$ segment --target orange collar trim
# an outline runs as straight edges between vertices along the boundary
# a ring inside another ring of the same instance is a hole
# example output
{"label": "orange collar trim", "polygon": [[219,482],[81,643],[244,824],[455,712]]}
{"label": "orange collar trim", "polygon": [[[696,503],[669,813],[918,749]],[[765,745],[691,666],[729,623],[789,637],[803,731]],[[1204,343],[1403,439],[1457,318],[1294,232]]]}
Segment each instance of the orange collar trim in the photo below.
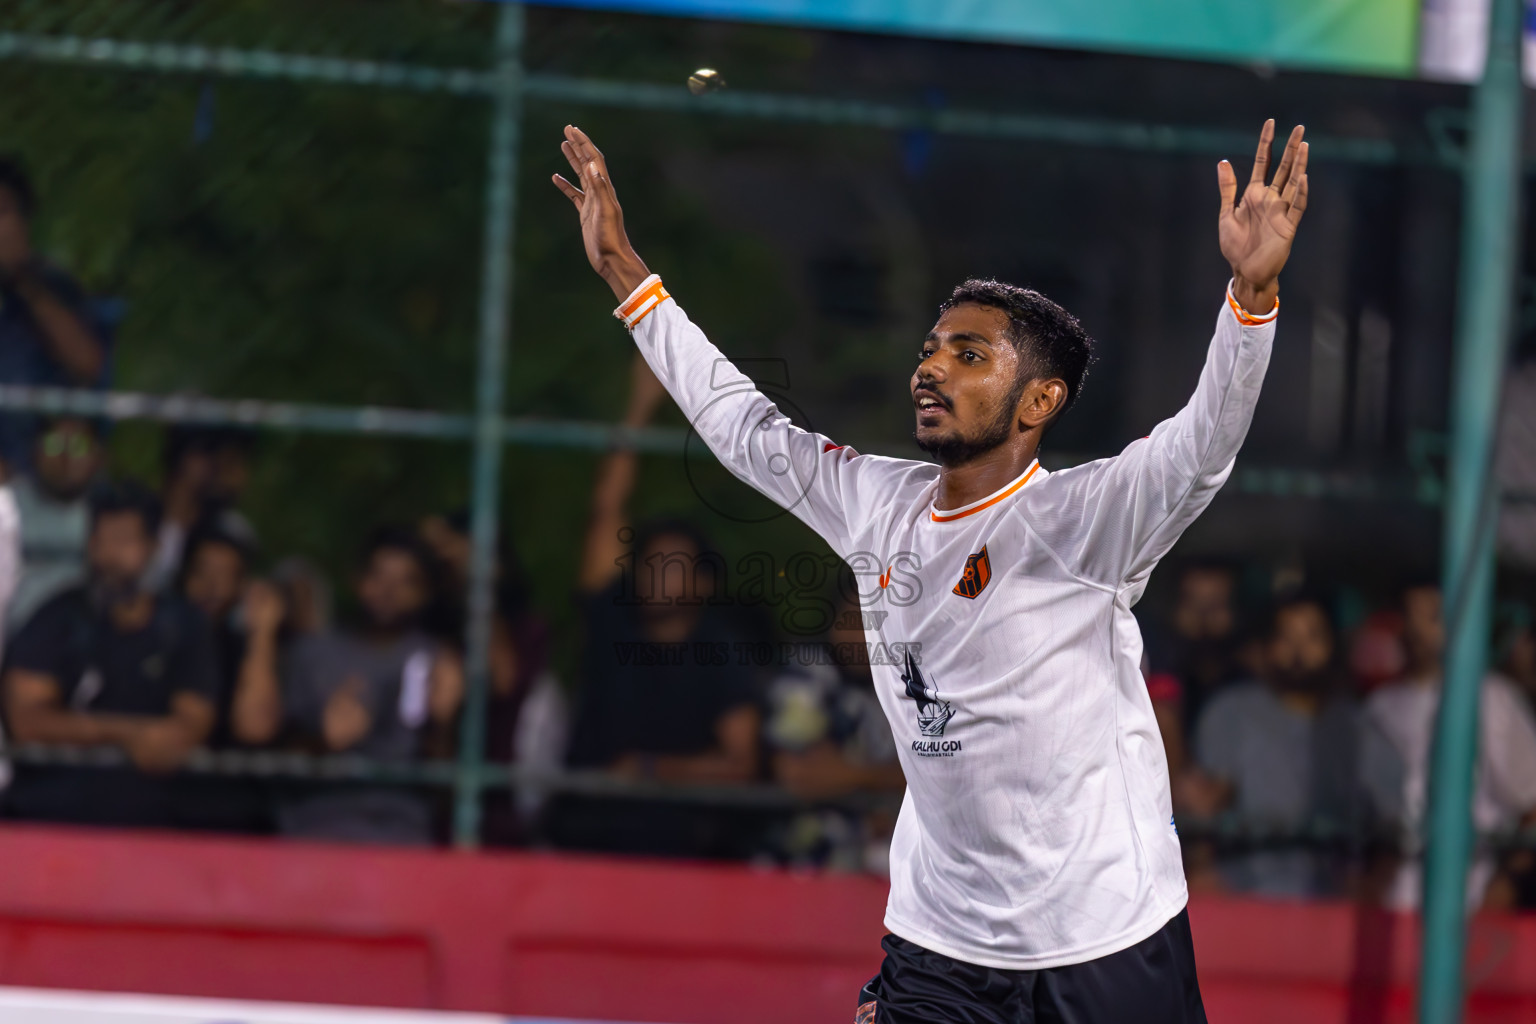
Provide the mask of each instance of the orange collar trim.
{"label": "orange collar trim", "polygon": [[971,505],[941,513],[938,509],[932,509],[930,513],[931,522],[944,523],[955,521],[984,510],[1002,501],[1020,490],[1032,477],[1039,468],[1039,463],[1036,459],[1024,474],[1014,482],[995,494]]}

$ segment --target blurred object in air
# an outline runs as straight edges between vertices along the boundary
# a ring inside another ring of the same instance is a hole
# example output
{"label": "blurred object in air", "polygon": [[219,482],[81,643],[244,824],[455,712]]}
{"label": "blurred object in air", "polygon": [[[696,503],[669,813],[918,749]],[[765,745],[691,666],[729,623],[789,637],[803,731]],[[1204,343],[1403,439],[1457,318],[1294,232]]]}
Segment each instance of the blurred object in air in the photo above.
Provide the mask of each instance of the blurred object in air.
{"label": "blurred object in air", "polygon": [[723,76],[716,70],[709,68],[701,68],[690,75],[687,81],[688,88],[693,95],[702,95],[706,93],[718,91],[726,87],[726,82]]}

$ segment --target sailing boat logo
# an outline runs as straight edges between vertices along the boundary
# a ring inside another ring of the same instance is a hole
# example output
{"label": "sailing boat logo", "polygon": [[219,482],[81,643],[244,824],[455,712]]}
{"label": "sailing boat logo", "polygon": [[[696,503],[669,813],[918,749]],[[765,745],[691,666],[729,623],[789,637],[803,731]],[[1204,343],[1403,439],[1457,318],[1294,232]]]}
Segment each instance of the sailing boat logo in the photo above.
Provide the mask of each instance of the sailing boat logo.
{"label": "sailing boat logo", "polygon": [[949,702],[940,699],[938,692],[929,686],[909,650],[905,657],[905,667],[901,677],[905,684],[906,695],[915,701],[919,730],[923,737],[942,737],[947,724],[955,713]]}

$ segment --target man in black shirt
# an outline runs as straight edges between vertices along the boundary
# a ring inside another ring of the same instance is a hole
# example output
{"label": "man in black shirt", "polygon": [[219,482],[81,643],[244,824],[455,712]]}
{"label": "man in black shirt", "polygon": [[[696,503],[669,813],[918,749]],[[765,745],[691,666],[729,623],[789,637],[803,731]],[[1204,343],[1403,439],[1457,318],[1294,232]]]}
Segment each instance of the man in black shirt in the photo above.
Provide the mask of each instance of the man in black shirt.
{"label": "man in black shirt", "polygon": [[643,527],[636,551],[638,585],[619,579],[601,590],[578,595],[585,626],[584,693],[570,757],[578,767],[603,767],[621,775],[670,781],[737,783],[753,781],[758,771],[759,690],[740,653],[750,636],[706,601],[713,595],[713,572],[704,568],[708,549],[701,535],[683,523],[667,521]]}
{"label": "man in black shirt", "polygon": [[[712,603],[721,565],[698,530],[683,521],[658,522],[636,533],[626,525],[628,500],[637,474],[637,453],[623,448],[608,455],[599,468],[585,546],[578,599],[586,629],[583,686],[568,760],[572,767],[605,770],[629,779],[684,783],[740,784],[753,781],[760,775],[760,694],[751,668],[741,664],[740,649],[751,637]],[[551,813],[551,832],[560,844],[619,852],[705,856],[746,855],[761,823],[739,812],[659,801],[567,799]],[[636,357],[626,426],[639,428],[648,422],[666,395],[645,363]]]}
{"label": "man in black shirt", "polygon": [[[247,657],[252,605],[263,600],[281,603],[269,583],[251,579],[251,564],[256,555],[254,536],[243,529],[243,520],[234,516],[218,516],[195,527],[186,543],[186,553],[175,590],[208,621],[217,675],[214,724],[205,744],[214,751],[247,749],[260,744],[247,744],[233,727],[234,710],[247,695],[242,690],[243,665]],[[270,783],[261,778],[200,775],[179,778],[178,824],[184,827],[226,831],[266,833],[273,829]]]}
{"label": "man in black shirt", "polygon": [[[32,183],[20,163],[12,157],[0,157],[0,383],[31,386],[96,387],[104,385],[109,364],[106,335],[79,285],[64,271],[40,259],[32,247],[32,223],[36,202]],[[12,471],[26,469],[38,420],[34,414],[8,412],[0,416],[0,457]]]}
{"label": "man in black shirt", "polygon": [[133,768],[21,767],[9,795],[9,811],[15,817],[73,823],[154,826],[174,825],[173,791],[169,777],[208,736],[214,717],[217,669],[206,621],[180,598],[148,592],[141,581],[153,552],[158,513],[154,497],[140,486],[120,483],[95,495],[87,554],[90,580],[51,599],[23,628],[11,645],[3,680],[4,704],[10,735],[19,743],[118,747],[127,753]]}

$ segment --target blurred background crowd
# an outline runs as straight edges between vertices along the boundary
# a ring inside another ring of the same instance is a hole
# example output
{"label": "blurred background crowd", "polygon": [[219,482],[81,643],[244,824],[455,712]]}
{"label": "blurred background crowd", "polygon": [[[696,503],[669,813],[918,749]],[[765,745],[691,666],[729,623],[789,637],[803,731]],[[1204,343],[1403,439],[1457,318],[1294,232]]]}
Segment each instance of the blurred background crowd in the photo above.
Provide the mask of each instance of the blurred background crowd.
{"label": "blurred background crowd", "polygon": [[[1,522],[16,535],[0,688],[8,763],[0,809],[10,819],[420,845],[448,841],[449,795],[430,785],[202,771],[202,753],[345,755],[401,766],[459,755],[470,544],[462,460],[420,442],[281,438],[229,427],[155,426],[0,412]],[[1418,900],[1418,846],[1444,639],[1432,478],[1445,405],[1456,179],[1427,164],[1355,167],[1318,160],[1316,227],[1296,256],[1267,394],[1233,484],[1155,577],[1137,612],[1192,886],[1292,898],[1352,895],[1399,907]],[[881,872],[903,782],[849,581],[790,519],[775,520],[708,466],[619,447],[591,459],[531,450],[511,458],[495,573],[485,759],[522,773],[484,795],[480,842]],[[172,389],[448,408],[468,381],[477,137],[418,97],[335,101],[291,91],[262,107],[251,84],[130,84],[106,98],[72,75],[0,68],[0,104],[52,191],[17,157],[0,159],[0,386]],[[1080,314],[1104,352],[1079,408],[1053,437],[1045,462],[1110,453],[1174,410],[1192,388],[1223,278],[1210,228],[1215,189],[1204,157],[983,149],[991,141],[909,132],[805,139],[788,128],[681,122],[662,143],[634,118],[609,113],[594,132],[624,170],[632,232],[724,348],[772,355],[747,365],[798,420],[871,449],[904,455],[904,375],[941,292],[978,269],[1038,287]],[[531,10],[530,65],[556,74],[590,65],[641,75],[709,51],[764,88],[816,88],[1152,118],[1170,104],[1247,129],[1255,109],[1335,135],[1410,136],[1453,95],[1451,86],[979,45],[656,20]],[[557,197],[527,212],[510,412],[583,416],[636,428],[678,422],[654,376],[627,356]],[[1482,710],[1474,897],[1493,906],[1536,906],[1536,857],[1498,839],[1536,822],[1536,593],[1519,570],[1506,573]],[[424,13],[404,3],[393,31],[436,58],[481,52],[487,16],[465,4]],[[104,157],[81,138],[50,148],[67,111],[93,111],[95,138],[109,138],[116,102],[161,130]],[[1242,475],[1248,457],[1333,473],[1314,495]],[[988,197],[955,231],[955,180]],[[378,149],[377,195],[363,196],[355,152]],[[1536,366],[1536,305],[1527,304],[1517,358]],[[530,114],[528,138],[549,139],[569,111]],[[269,4],[255,21],[302,25],[301,7]],[[756,309],[767,292],[783,298],[781,323]],[[1087,191],[1094,203],[1037,201]],[[562,775],[612,783],[566,788]]]}
{"label": "blurred background crowd", "polygon": [[[277,781],[180,771],[197,749],[360,755],[388,763],[453,757],[465,694],[462,642],[470,541],[464,512],[424,508],[415,520],[373,525],[343,578],[265,544],[244,506],[260,439],[236,428],[173,427],[164,431],[158,478],[147,482],[110,471],[102,424],[86,417],[0,416],[15,556],[1,683],[7,739],[19,748],[95,747],[122,751],[112,767],[17,759],[2,798],[6,815],[20,820],[212,830],[364,842],[427,844],[446,840],[446,803],[430,788],[355,782]],[[515,538],[502,538],[496,563],[486,759],[538,771],[585,770],[639,783],[776,784],[803,802],[780,810],[632,795],[574,796],[528,784],[486,794],[482,841],[493,846],[545,845],[638,854],[734,858],[881,872],[902,778],[892,737],[873,691],[862,617],[849,575],[834,571],[806,605],[776,621],[744,591],[785,575],[771,566],[743,581],[691,518],[630,521],[641,456],[621,447],[598,461],[571,590],[580,655],[567,679],[551,665],[551,623],[531,604]],[[1292,897],[1362,894],[1409,907],[1419,893],[1415,855],[1444,642],[1442,594],[1432,578],[1403,577],[1374,602],[1346,580],[1321,581],[1304,566],[1202,559],[1166,567],[1171,583],[1138,610],[1146,639],[1144,670],[1168,755],[1176,816],[1197,826],[1185,842],[1193,886]],[[0,160],[1,383],[102,385],[109,377],[112,332],[67,273],[33,256],[29,240],[35,193],[19,161]],[[1536,637],[1529,605],[1507,602],[1484,698],[1476,822],[1488,834],[1536,823]],[[1536,899],[1530,853],[1484,851],[1471,883],[1485,900],[1509,907]],[[635,357],[623,425],[645,428],[668,399],[653,374]]]}

